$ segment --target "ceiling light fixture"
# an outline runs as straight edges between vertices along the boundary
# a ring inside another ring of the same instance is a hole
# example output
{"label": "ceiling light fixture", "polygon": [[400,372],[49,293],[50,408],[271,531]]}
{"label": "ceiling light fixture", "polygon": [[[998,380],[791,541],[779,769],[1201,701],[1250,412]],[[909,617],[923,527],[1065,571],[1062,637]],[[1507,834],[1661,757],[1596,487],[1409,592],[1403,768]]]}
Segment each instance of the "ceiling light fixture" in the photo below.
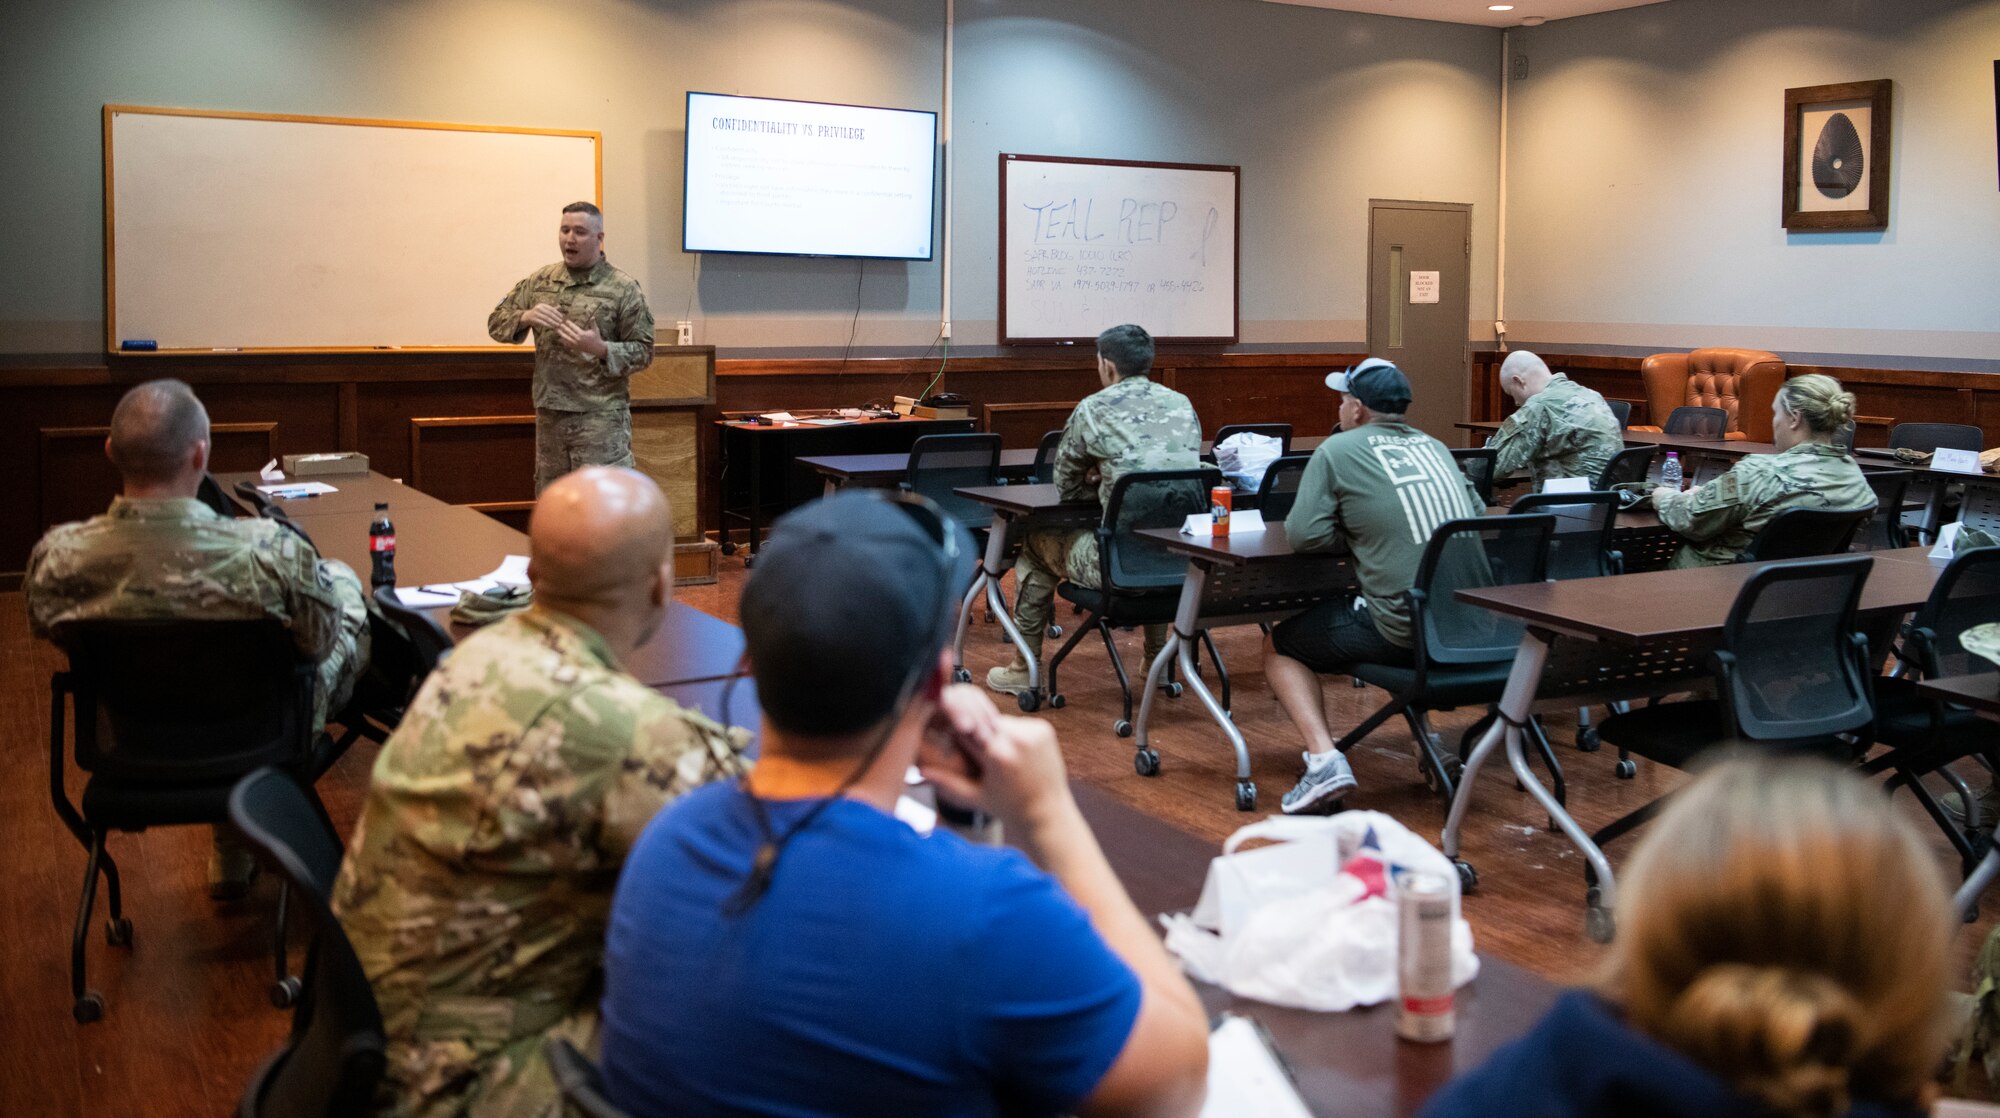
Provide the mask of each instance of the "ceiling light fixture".
{"label": "ceiling light fixture", "polygon": [[1497,12],[1504,12],[1514,10],[1514,5],[1508,4],[1494,4],[1488,6],[1487,10]]}

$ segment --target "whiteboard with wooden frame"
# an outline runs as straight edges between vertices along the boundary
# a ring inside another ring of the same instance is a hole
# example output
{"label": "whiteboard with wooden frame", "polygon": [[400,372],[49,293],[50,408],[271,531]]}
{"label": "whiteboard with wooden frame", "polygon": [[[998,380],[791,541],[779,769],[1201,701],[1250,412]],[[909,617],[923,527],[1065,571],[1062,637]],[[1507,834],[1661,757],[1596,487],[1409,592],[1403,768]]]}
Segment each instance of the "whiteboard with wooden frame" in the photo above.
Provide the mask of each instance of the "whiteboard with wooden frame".
{"label": "whiteboard with wooden frame", "polygon": [[[107,350],[132,352],[132,342],[151,343],[160,352],[500,350],[485,332],[488,313],[514,284],[536,268],[559,259],[555,236],[563,205],[580,200],[601,204],[601,135],[595,132],[108,105],[103,110]],[[615,223],[605,247],[614,261],[620,244]]]}
{"label": "whiteboard with wooden frame", "polygon": [[1002,344],[1082,343],[1114,324],[1138,323],[1163,342],[1235,342],[1238,336],[1239,166],[999,154],[999,306]]}

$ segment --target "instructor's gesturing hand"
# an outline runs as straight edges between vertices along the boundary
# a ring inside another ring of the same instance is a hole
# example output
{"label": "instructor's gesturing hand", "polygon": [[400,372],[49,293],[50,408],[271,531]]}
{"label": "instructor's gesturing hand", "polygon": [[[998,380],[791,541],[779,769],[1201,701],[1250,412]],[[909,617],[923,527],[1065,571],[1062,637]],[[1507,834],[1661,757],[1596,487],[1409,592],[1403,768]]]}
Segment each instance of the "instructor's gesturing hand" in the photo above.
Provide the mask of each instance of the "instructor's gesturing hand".
{"label": "instructor's gesturing hand", "polygon": [[557,307],[550,303],[542,302],[536,304],[523,313],[520,320],[523,324],[540,329],[558,329],[565,321],[565,317]]}
{"label": "instructor's gesturing hand", "polygon": [[557,338],[566,347],[599,359],[605,358],[609,351],[608,344],[604,341],[596,327],[585,329],[572,322],[565,320],[557,328]]}

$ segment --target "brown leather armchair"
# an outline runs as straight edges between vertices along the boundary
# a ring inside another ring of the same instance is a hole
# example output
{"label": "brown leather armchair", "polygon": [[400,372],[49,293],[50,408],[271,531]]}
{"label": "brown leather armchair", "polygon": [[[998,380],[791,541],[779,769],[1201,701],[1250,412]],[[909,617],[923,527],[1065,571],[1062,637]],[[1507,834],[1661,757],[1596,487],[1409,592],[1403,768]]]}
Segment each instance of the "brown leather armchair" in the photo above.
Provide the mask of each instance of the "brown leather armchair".
{"label": "brown leather armchair", "polygon": [[1688,353],[1661,353],[1645,358],[1640,369],[1653,425],[1630,427],[1636,431],[1661,431],[1660,426],[1677,406],[1719,407],[1728,413],[1727,439],[1768,442],[1772,440],[1771,405],[1786,376],[1785,362],[1775,354],[1763,351],[1729,348],[1701,348]]}

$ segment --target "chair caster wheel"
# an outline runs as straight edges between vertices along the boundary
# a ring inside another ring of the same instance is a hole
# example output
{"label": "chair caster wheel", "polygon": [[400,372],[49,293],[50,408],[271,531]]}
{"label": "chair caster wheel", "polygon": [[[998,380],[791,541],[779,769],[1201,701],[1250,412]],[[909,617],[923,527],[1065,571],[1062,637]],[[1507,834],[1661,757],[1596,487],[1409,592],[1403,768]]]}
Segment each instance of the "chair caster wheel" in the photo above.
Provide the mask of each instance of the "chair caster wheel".
{"label": "chair caster wheel", "polygon": [[1129,720],[1120,719],[1115,722],[1113,727],[1115,735],[1121,738],[1128,737],[1132,735],[1134,728],[1132,724]]}
{"label": "chair caster wheel", "polygon": [[105,926],[105,938],[108,945],[130,947],[133,941],[133,926],[130,919],[122,917],[114,920],[108,920]]}
{"label": "chair caster wheel", "polygon": [[93,990],[74,1001],[72,1013],[75,1020],[81,1025],[95,1022],[102,1018],[104,1007],[102,996]]}
{"label": "chair caster wheel", "polygon": [[1235,798],[1237,811],[1242,812],[1249,812],[1255,810],[1257,799],[1257,790],[1255,784],[1247,781],[1240,781],[1236,786]]}
{"label": "chair caster wheel", "polygon": [[1066,705],[1066,696],[1061,693],[1052,693],[1049,697],[1049,705],[1051,709],[1063,709]]}
{"label": "chair caster wheel", "polygon": [[1595,727],[1580,730],[1577,735],[1575,744],[1578,751],[1589,753],[1598,751],[1601,747],[1601,739]]}
{"label": "chair caster wheel", "polygon": [[1462,860],[1456,860],[1454,865],[1458,873],[1462,894],[1471,894],[1477,892],[1478,882],[1478,875],[1475,869],[1469,862]]}
{"label": "chair caster wheel", "polygon": [[720,551],[722,555],[729,556],[734,555],[739,547],[736,543],[727,541],[720,544]]}
{"label": "chair caster wheel", "polygon": [[1050,637],[1059,638],[1064,635],[1064,627],[1058,624],[1051,623],[1047,627],[1046,633]]}
{"label": "chair caster wheel", "polygon": [[1032,713],[1040,707],[1040,696],[1038,692],[1032,691],[1018,692],[1016,696],[1019,709],[1025,713]]}
{"label": "chair caster wheel", "polygon": [[294,975],[273,982],[268,992],[269,999],[274,1008],[281,1009],[289,1008],[297,1002],[302,988],[301,980]]}
{"label": "chair caster wheel", "polygon": [[1161,685],[1161,691],[1169,698],[1178,698],[1184,693],[1184,685],[1178,681],[1174,681]]}
{"label": "chair caster wheel", "polygon": [[1618,779],[1627,780],[1633,779],[1636,775],[1636,763],[1630,759],[1619,761],[1615,768],[1615,774]]}
{"label": "chair caster wheel", "polygon": [[954,668],[952,679],[955,683],[969,683],[972,678],[970,671],[962,667]]}
{"label": "chair caster wheel", "polygon": [[1149,748],[1136,751],[1134,758],[1134,769],[1141,777],[1152,777],[1157,776],[1160,770],[1160,758],[1158,752]]}
{"label": "chair caster wheel", "polygon": [[754,566],[755,556],[754,554],[747,554],[744,559],[744,566],[747,570]]}
{"label": "chair caster wheel", "polygon": [[1591,941],[1600,944],[1609,944],[1615,936],[1615,920],[1610,910],[1599,907],[1591,907],[1586,914],[1586,933]]}

